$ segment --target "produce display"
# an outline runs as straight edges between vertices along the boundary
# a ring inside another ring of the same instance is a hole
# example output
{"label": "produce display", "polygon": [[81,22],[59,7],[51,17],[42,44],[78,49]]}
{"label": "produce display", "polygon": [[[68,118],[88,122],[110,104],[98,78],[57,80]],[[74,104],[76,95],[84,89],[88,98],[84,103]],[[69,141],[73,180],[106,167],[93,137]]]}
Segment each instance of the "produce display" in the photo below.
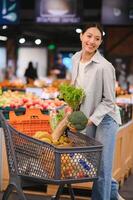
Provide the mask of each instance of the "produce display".
{"label": "produce display", "polygon": [[0,97],[0,107],[5,108],[7,107],[14,108],[14,109],[22,107],[27,108],[37,108],[46,110],[59,107],[64,105],[65,103],[65,102],[56,98],[55,99],[51,99],[45,100],[41,99],[37,96],[31,93],[26,93],[24,92],[14,91],[14,92],[10,90],[3,92],[3,93]]}
{"label": "produce display", "polygon": [[60,86],[63,84],[70,84],[70,80],[62,79],[56,79],[55,81],[54,79],[51,85],[53,87],[57,88],[59,91]]}
{"label": "produce display", "polygon": [[56,87],[50,86],[49,87],[43,88],[42,98],[47,99],[53,99],[58,97],[59,93],[58,89]]}
{"label": "produce display", "polygon": [[10,88],[19,89],[17,88],[21,89],[24,89],[25,87],[24,82],[23,84],[22,80],[18,79],[20,80],[17,79],[13,81],[5,80],[2,82],[0,82],[0,86],[1,88],[5,88],[12,89]]}

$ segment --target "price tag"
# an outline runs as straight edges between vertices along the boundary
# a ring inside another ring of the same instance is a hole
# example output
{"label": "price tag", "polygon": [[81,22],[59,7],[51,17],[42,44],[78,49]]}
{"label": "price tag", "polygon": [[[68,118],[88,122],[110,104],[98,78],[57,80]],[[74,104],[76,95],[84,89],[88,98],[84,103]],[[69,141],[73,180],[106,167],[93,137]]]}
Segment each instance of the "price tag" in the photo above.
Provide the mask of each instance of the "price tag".
{"label": "price tag", "polygon": [[42,88],[33,88],[35,87],[31,88],[29,87],[27,88],[26,89],[26,93],[32,93],[36,95],[41,98],[43,90]]}

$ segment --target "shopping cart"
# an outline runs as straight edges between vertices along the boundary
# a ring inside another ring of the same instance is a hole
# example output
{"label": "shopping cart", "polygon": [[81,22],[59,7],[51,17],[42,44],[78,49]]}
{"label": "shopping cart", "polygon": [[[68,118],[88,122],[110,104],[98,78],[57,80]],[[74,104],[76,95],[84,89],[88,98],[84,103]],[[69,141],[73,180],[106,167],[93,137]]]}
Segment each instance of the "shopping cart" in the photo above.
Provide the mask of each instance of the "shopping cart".
{"label": "shopping cart", "polygon": [[5,142],[6,146],[7,155],[9,170],[9,183],[7,188],[4,193],[2,200],[7,200],[9,196],[15,188],[18,195],[21,200],[26,200],[26,197],[23,191],[23,186],[26,186],[27,181],[31,181],[39,183],[50,184],[55,184],[59,185],[59,187],[55,196],[50,198],[52,199],[59,200],[60,196],[62,192],[63,188],[67,186],[72,200],[76,200],[74,194],[71,184],[84,182],[93,181],[98,178],[101,156],[102,150],[102,146],[99,142],[80,133],[73,133],[67,130],[67,134],[74,146],[70,147],[57,147],[51,144],[46,143],[38,140],[27,135],[17,130],[10,125],[8,120],[6,120],[2,112],[0,112],[0,119],[2,127],[4,131]]}

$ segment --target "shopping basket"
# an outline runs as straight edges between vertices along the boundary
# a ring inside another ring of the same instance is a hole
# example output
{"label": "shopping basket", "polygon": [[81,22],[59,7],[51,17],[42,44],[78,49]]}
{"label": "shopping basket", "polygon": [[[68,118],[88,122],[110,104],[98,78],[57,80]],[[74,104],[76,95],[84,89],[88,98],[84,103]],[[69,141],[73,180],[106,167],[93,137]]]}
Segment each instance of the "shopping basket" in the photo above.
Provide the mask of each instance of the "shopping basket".
{"label": "shopping basket", "polygon": [[59,188],[54,199],[58,200],[63,189],[65,185],[68,187],[72,200],[74,200],[74,194],[71,185],[73,183],[79,183],[84,182],[93,181],[98,178],[101,156],[102,150],[102,146],[99,142],[80,133],[73,133],[67,130],[67,135],[71,140],[74,146],[70,147],[57,147],[51,144],[44,142],[40,141],[25,134],[13,128],[5,118],[1,111],[0,114],[0,118],[1,122],[4,132],[7,154],[8,163],[9,167],[9,173],[10,177],[9,184],[3,195],[3,200],[7,200],[8,196],[12,191],[15,188],[19,196],[22,200],[26,200],[22,187],[25,180],[31,180],[35,182],[47,184],[58,184]]}
{"label": "shopping basket", "polygon": [[10,123],[14,128],[20,132],[22,132],[26,134],[27,135],[32,136],[38,131],[47,131],[50,135],[52,131],[50,124],[50,116],[47,114],[43,114],[40,109],[36,109],[34,108],[32,109],[26,109],[25,114],[17,115],[16,114],[14,111],[10,111],[9,114],[9,119]]}

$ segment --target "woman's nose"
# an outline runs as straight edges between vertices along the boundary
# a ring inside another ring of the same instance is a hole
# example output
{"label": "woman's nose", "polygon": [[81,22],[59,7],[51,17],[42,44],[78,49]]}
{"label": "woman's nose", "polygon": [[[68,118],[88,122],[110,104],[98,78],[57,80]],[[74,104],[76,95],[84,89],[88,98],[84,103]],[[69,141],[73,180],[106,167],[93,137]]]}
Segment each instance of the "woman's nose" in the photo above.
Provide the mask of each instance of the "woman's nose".
{"label": "woman's nose", "polygon": [[92,37],[90,40],[91,43],[94,43],[95,42],[95,38]]}

